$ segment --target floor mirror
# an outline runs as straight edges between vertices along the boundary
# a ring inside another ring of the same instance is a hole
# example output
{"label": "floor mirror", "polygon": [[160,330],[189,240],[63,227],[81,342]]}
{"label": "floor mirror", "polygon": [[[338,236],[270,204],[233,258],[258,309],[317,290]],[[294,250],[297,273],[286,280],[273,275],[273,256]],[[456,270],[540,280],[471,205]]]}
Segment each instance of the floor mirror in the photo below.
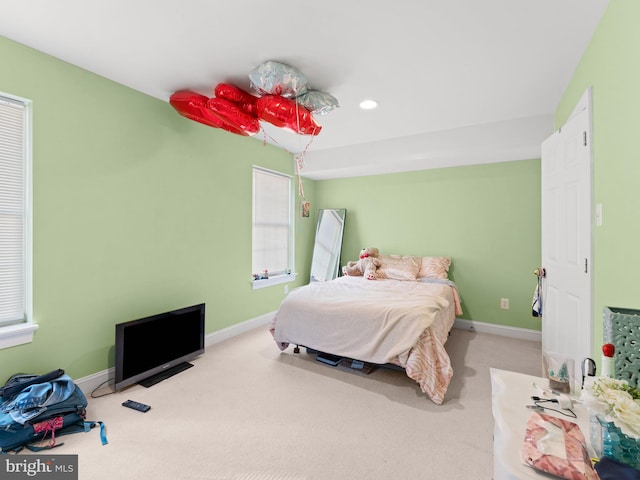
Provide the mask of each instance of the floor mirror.
{"label": "floor mirror", "polygon": [[326,281],[333,280],[339,275],[340,259],[346,213],[346,209],[320,209],[318,212],[318,218],[312,260],[310,278],[310,282]]}

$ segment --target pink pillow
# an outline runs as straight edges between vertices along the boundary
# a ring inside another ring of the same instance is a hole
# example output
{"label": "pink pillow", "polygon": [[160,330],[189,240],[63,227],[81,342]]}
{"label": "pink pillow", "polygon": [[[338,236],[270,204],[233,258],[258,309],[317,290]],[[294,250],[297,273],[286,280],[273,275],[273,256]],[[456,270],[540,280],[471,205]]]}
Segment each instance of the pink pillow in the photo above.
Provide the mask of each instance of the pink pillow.
{"label": "pink pillow", "polygon": [[417,277],[418,279],[423,278],[429,278],[448,279],[448,271],[451,264],[451,259],[448,257],[421,257],[421,265]]}
{"label": "pink pillow", "polygon": [[393,255],[381,255],[378,257],[381,263],[382,264],[378,268],[376,274],[377,277],[382,279],[409,280],[415,281],[419,272],[421,264],[420,257]]}

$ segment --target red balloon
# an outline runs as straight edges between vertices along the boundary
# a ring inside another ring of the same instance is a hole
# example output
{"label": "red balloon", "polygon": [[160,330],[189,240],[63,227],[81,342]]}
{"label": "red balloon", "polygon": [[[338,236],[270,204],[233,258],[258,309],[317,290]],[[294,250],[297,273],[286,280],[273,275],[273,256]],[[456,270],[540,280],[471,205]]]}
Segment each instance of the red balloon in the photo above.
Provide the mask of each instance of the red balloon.
{"label": "red balloon", "polygon": [[256,110],[259,118],[270,123],[279,128],[286,128],[300,134],[309,135],[318,135],[322,127],[317,123],[308,109],[291,99],[275,95],[264,95],[256,100]]}
{"label": "red balloon", "polygon": [[219,83],[215,88],[215,96],[218,98],[222,98],[240,105],[242,109],[251,114],[255,113],[255,105],[257,98],[249,93],[233,85],[223,83]]}
{"label": "red balloon", "polygon": [[206,106],[208,99],[206,96],[190,91],[187,90],[181,91],[172,94],[169,100],[170,104],[182,115],[199,115],[199,110],[202,106]]}
{"label": "red balloon", "polygon": [[[258,119],[241,110],[239,106],[222,99],[212,99],[192,91],[186,90],[174,93],[170,98],[170,104],[183,116],[190,119],[211,127],[220,128],[232,133],[245,136],[257,134],[260,128]],[[210,107],[213,100],[213,108]]]}
{"label": "red balloon", "polygon": [[207,108],[209,98],[196,92],[187,90],[174,93],[170,98],[169,102],[179,114],[187,118],[212,127],[222,128],[224,122],[217,116]]}
{"label": "red balloon", "polygon": [[207,104],[208,108],[228,126],[227,130],[244,136],[254,135],[259,132],[260,128],[259,122],[257,117],[244,111],[240,106],[230,101],[223,98],[210,98]]}

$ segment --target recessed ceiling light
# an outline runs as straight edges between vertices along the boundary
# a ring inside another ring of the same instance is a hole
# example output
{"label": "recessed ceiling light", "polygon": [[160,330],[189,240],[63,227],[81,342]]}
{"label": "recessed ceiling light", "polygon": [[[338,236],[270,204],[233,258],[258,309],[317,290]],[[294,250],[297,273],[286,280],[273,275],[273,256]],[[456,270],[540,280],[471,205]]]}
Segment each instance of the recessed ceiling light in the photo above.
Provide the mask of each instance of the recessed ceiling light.
{"label": "recessed ceiling light", "polygon": [[371,110],[377,108],[378,104],[375,100],[369,99],[367,99],[362,101],[359,105],[361,109],[367,110]]}

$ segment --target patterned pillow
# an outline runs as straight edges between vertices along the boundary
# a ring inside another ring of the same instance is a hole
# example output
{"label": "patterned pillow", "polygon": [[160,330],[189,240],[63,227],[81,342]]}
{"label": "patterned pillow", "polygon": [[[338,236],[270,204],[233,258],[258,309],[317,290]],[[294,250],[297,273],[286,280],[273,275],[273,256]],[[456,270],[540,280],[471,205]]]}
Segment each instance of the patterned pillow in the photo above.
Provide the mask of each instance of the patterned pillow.
{"label": "patterned pillow", "polygon": [[451,264],[451,259],[448,257],[421,257],[421,265],[417,277],[418,279],[423,278],[431,278],[448,279],[448,271]]}
{"label": "patterned pillow", "polygon": [[421,257],[393,255],[380,255],[379,258],[381,264],[376,273],[376,276],[381,279],[408,280],[415,281],[421,266]]}

